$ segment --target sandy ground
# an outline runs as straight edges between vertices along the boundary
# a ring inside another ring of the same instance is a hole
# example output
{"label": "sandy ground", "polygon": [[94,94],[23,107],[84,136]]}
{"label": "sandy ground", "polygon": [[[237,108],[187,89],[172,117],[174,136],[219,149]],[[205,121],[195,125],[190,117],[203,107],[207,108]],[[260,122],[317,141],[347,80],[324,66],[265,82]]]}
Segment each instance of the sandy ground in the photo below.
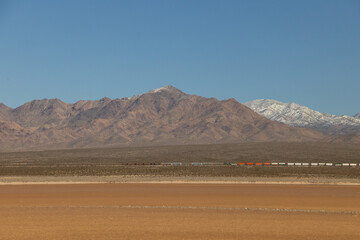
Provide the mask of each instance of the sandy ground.
{"label": "sandy ground", "polygon": [[20,176],[0,177],[0,185],[12,185],[35,184],[78,184],[101,183],[180,183],[187,183],[194,184],[192,183],[213,184],[242,184],[246,183],[257,184],[304,184],[349,185],[360,185],[360,178],[331,178],[321,177],[305,178],[278,177],[280,178],[272,177],[203,177],[189,176],[179,177],[149,176],[130,175],[126,176]]}
{"label": "sandy ground", "polygon": [[120,184],[86,184],[4,185],[0,186],[0,240],[25,239],[31,240],[40,239],[186,239],[324,239],[360,239],[360,186],[329,185],[227,184],[161,184],[124,183]]}

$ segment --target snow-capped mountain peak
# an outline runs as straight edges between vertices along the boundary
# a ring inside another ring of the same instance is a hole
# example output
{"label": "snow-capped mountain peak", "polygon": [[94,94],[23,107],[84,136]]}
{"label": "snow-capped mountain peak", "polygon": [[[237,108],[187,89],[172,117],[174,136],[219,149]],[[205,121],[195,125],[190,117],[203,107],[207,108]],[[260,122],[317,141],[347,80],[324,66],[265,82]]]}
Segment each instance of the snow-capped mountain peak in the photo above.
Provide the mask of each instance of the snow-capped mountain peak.
{"label": "snow-capped mountain peak", "polygon": [[150,93],[155,93],[163,91],[177,92],[181,92],[180,90],[170,85],[168,85],[166,86],[152,90],[151,89]]}
{"label": "snow-capped mountain peak", "polygon": [[325,114],[318,111],[313,110],[305,106],[300,105],[295,103],[285,103],[278,101],[270,99],[258,99],[253,101],[244,103],[247,106],[256,112],[264,116],[269,119],[281,122],[291,126],[300,127],[306,127],[315,129],[327,134],[340,133],[360,132],[360,119],[354,117],[346,116],[340,116],[329,114]]}

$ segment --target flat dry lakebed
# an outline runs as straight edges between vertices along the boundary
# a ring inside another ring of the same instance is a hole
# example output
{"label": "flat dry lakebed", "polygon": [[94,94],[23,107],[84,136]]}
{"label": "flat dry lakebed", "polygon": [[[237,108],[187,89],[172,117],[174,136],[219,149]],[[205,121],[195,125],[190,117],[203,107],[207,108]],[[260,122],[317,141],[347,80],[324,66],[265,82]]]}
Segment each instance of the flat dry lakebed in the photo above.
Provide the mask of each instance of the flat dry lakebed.
{"label": "flat dry lakebed", "polygon": [[28,240],[51,239],[189,239],[293,239],[327,239],[360,239],[360,186],[312,185],[277,185],[231,184],[123,184],[82,184],[4,185],[0,186],[0,240],[24,239]]}

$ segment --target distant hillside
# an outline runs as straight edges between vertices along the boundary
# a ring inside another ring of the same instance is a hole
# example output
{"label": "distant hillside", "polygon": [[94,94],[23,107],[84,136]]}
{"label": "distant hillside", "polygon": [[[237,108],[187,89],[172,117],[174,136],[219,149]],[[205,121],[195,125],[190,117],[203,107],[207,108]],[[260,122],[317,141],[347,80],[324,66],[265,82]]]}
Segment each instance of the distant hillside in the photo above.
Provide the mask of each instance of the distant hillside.
{"label": "distant hillside", "polygon": [[65,103],[58,99],[47,99],[31,101],[15,109],[0,105],[0,149],[39,148],[66,148],[103,146],[179,144],[238,142],[265,141],[313,141],[322,139],[322,135],[312,130],[291,127],[265,118],[233,99],[221,101],[214,98],[206,98],[199,96],[186,94],[170,85],[162,88],[153,90],[141,95],[130,98],[114,99],[105,98],[94,101],[79,101],[73,104]]}
{"label": "distant hillside", "polygon": [[[344,135],[356,133],[360,133],[360,119],[348,116],[340,116],[329,114],[325,114],[295,103],[283,103],[275,100],[267,99],[258,99],[244,104],[256,112],[266,117],[271,120],[282,122],[290,126],[311,128],[312,129],[328,135]],[[353,138],[345,138],[349,140]]]}

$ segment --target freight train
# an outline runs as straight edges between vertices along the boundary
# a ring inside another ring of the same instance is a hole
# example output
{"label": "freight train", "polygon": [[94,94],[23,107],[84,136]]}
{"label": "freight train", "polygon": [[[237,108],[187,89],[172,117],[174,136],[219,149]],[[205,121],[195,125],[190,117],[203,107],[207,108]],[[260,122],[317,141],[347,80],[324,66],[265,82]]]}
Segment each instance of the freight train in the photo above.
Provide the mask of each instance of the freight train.
{"label": "freight train", "polygon": [[122,165],[146,165],[169,166],[237,166],[242,167],[246,166],[251,167],[249,166],[261,167],[259,166],[268,167],[360,167],[360,163],[340,163],[308,162],[195,162],[191,163],[185,162],[169,162],[161,163],[152,162],[148,163],[122,163]]}

